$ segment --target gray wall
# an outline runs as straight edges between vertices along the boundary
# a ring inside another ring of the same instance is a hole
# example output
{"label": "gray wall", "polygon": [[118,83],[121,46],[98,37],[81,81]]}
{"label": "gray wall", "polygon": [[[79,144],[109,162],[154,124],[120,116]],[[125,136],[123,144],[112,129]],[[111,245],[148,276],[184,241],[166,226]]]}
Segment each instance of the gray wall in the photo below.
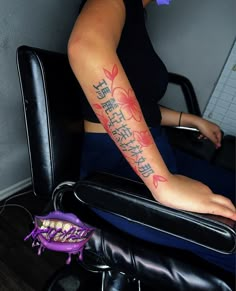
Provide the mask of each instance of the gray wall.
{"label": "gray wall", "polygon": [[[155,49],[164,61],[169,71],[176,72],[187,76],[193,82],[198,98],[202,113],[206,106],[212,91],[221,71],[236,35],[236,0],[230,0],[223,1],[219,0],[205,0],[201,1],[193,0],[172,0],[171,5],[156,7],[155,3],[150,4],[148,8],[148,20],[147,24]],[[164,102],[165,105],[174,104],[175,109],[182,109],[182,99],[178,97],[180,92],[175,88],[170,88],[166,95]]]}
{"label": "gray wall", "polygon": [[66,51],[67,40],[78,11],[80,0],[71,0],[67,1],[57,0],[42,0],[38,1],[22,0],[0,0],[0,101],[0,200],[27,185],[30,181],[30,174],[25,132],[21,95],[16,68],[16,48],[23,44],[29,45],[62,52]]}
{"label": "gray wall", "polygon": [[[15,51],[18,46],[24,44],[62,52],[66,51],[67,40],[78,11],[80,0],[49,0],[32,1],[28,0],[0,0],[0,125],[0,200],[27,185],[30,181],[30,173],[20,89],[17,75],[15,59]],[[169,70],[187,75],[194,83],[202,110],[204,108],[224,63],[235,36],[235,14],[234,0],[219,1],[206,0],[202,1],[192,0],[173,0],[171,6],[152,9],[152,3],[148,11],[148,27],[154,46],[167,65]],[[168,95],[173,97],[178,92],[174,89],[173,95]]]}

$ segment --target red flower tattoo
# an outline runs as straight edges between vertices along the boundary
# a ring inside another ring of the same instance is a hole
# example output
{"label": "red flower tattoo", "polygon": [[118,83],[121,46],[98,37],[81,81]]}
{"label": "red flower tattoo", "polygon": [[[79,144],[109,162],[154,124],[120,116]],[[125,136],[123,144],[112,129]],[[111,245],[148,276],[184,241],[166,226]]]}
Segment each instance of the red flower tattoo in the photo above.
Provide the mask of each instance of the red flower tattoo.
{"label": "red flower tattoo", "polygon": [[109,80],[114,81],[114,80],[118,73],[118,69],[117,65],[114,65],[112,69],[112,72],[107,71],[109,70],[104,69],[105,76],[109,79]]}
{"label": "red flower tattoo", "polygon": [[109,120],[107,116],[105,115],[104,114],[102,106],[99,104],[93,104],[93,108],[94,108],[96,114],[103,126],[106,131],[106,132],[111,133],[109,126]]}
{"label": "red flower tattoo", "polygon": [[114,89],[114,93],[112,94],[116,94],[118,102],[122,109],[124,109],[129,118],[126,119],[130,119],[132,118],[136,120],[136,121],[140,121],[141,119],[141,111],[140,111],[138,103],[134,95],[134,94],[133,90],[129,89],[128,92],[125,89],[118,87]]}
{"label": "red flower tattoo", "polygon": [[134,137],[139,143],[142,147],[146,147],[152,144],[153,143],[151,134],[146,130],[147,131],[134,131]]}
{"label": "red flower tattoo", "polygon": [[165,182],[168,180],[162,176],[158,175],[153,175],[153,183],[156,189],[158,187],[158,183],[161,182]]}
{"label": "red flower tattoo", "polygon": [[94,110],[102,110],[103,109],[101,105],[96,103],[97,104],[93,104]]}

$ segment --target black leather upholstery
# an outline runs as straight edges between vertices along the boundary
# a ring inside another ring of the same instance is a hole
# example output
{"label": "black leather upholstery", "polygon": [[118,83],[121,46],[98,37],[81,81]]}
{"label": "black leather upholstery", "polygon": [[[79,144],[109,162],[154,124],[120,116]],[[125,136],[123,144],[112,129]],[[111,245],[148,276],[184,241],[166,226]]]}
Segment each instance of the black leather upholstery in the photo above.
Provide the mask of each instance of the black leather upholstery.
{"label": "black leather upholstery", "polygon": [[18,49],[17,58],[17,64],[20,75],[20,82],[23,95],[23,101],[26,119],[31,121],[26,127],[28,140],[32,174],[32,178],[35,194],[42,196],[48,196],[60,182],[70,179],[76,181],[79,176],[80,151],[82,132],[82,126],[80,108],[80,88],[71,70],[66,56],[58,53],[52,53],[48,51],[32,50],[26,47],[22,47]]}
{"label": "black leather upholstery", "polygon": [[[234,280],[233,276],[203,261],[190,253],[150,244],[130,236],[116,229],[90,211],[91,206],[111,212],[126,218],[172,234],[197,243],[224,253],[230,253],[235,251],[235,225],[232,221],[211,216],[198,215],[167,208],[154,201],[143,184],[112,176],[103,173],[99,173],[83,181],[78,182],[81,140],[83,136],[81,128],[79,99],[80,95],[80,88],[72,73],[65,55],[24,46],[17,50],[17,62],[22,92],[25,115],[33,184],[35,193],[53,200],[55,208],[64,211],[73,212],[85,222],[94,225],[97,229],[86,246],[84,263],[90,269],[95,269],[105,273],[103,284],[107,284],[103,290],[113,290],[109,284],[116,284],[115,273],[118,281],[122,282],[117,290],[122,290],[122,286],[127,289],[127,282],[119,273],[125,273],[128,278],[140,280],[148,286],[150,290],[156,286],[161,290],[234,290]],[[67,180],[72,182],[65,183],[58,187],[56,185]]]}
{"label": "black leather upholstery", "polygon": [[186,252],[158,246],[143,242],[124,235],[98,230],[94,234],[94,236],[88,244],[86,248],[86,254],[92,253],[103,254],[106,263],[110,266],[112,270],[124,272],[128,278],[135,278],[139,279],[148,286],[154,290],[168,290],[172,291],[183,290],[230,290],[233,288],[234,280],[224,272],[213,268],[202,260]]}
{"label": "black leather upholstery", "polygon": [[135,182],[131,180],[104,173],[96,173],[84,180],[78,182],[74,188],[76,198],[88,206],[112,213],[129,220],[173,235],[226,254],[235,252],[235,239],[236,235],[235,228],[235,224],[232,220],[223,218],[218,216],[208,215],[204,215],[176,210],[162,205],[154,200],[151,194],[142,182]]}

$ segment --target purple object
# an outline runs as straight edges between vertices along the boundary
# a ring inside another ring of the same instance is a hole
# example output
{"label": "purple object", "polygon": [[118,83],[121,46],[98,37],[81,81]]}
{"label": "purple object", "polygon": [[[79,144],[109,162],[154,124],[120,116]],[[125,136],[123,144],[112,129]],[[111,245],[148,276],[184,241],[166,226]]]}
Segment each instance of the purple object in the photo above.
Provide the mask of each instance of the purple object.
{"label": "purple object", "polygon": [[156,0],[157,4],[160,5],[169,5],[171,1],[172,0]]}
{"label": "purple object", "polygon": [[31,237],[33,238],[33,242],[32,247],[38,246],[38,256],[46,248],[54,251],[65,252],[70,255],[65,263],[70,264],[72,254],[79,254],[79,259],[82,260],[83,258],[83,250],[86,243],[90,238],[92,234],[95,229],[88,226],[81,222],[78,217],[73,214],[69,213],[65,213],[58,211],[54,211],[45,216],[35,216],[35,227],[31,233],[24,239],[25,241]]}

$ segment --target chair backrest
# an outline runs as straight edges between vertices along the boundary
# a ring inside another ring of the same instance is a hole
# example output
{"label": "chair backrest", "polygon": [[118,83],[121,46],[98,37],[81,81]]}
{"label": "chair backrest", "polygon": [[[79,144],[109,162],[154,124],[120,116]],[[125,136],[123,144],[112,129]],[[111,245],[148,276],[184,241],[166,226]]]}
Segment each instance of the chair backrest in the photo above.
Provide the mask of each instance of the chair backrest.
{"label": "chair backrest", "polygon": [[189,113],[194,114],[198,116],[202,116],[200,109],[195,91],[193,86],[190,80],[184,76],[178,74],[172,73],[169,72],[169,83],[172,83],[180,86],[185,99],[186,105]]}
{"label": "chair backrest", "polygon": [[55,187],[63,181],[74,181],[78,180],[82,132],[82,124],[80,98],[82,91],[77,81],[72,72],[66,55],[26,46],[22,46],[17,49],[17,65],[22,93],[28,143],[31,168],[33,186],[35,194],[42,196],[50,196]]}

